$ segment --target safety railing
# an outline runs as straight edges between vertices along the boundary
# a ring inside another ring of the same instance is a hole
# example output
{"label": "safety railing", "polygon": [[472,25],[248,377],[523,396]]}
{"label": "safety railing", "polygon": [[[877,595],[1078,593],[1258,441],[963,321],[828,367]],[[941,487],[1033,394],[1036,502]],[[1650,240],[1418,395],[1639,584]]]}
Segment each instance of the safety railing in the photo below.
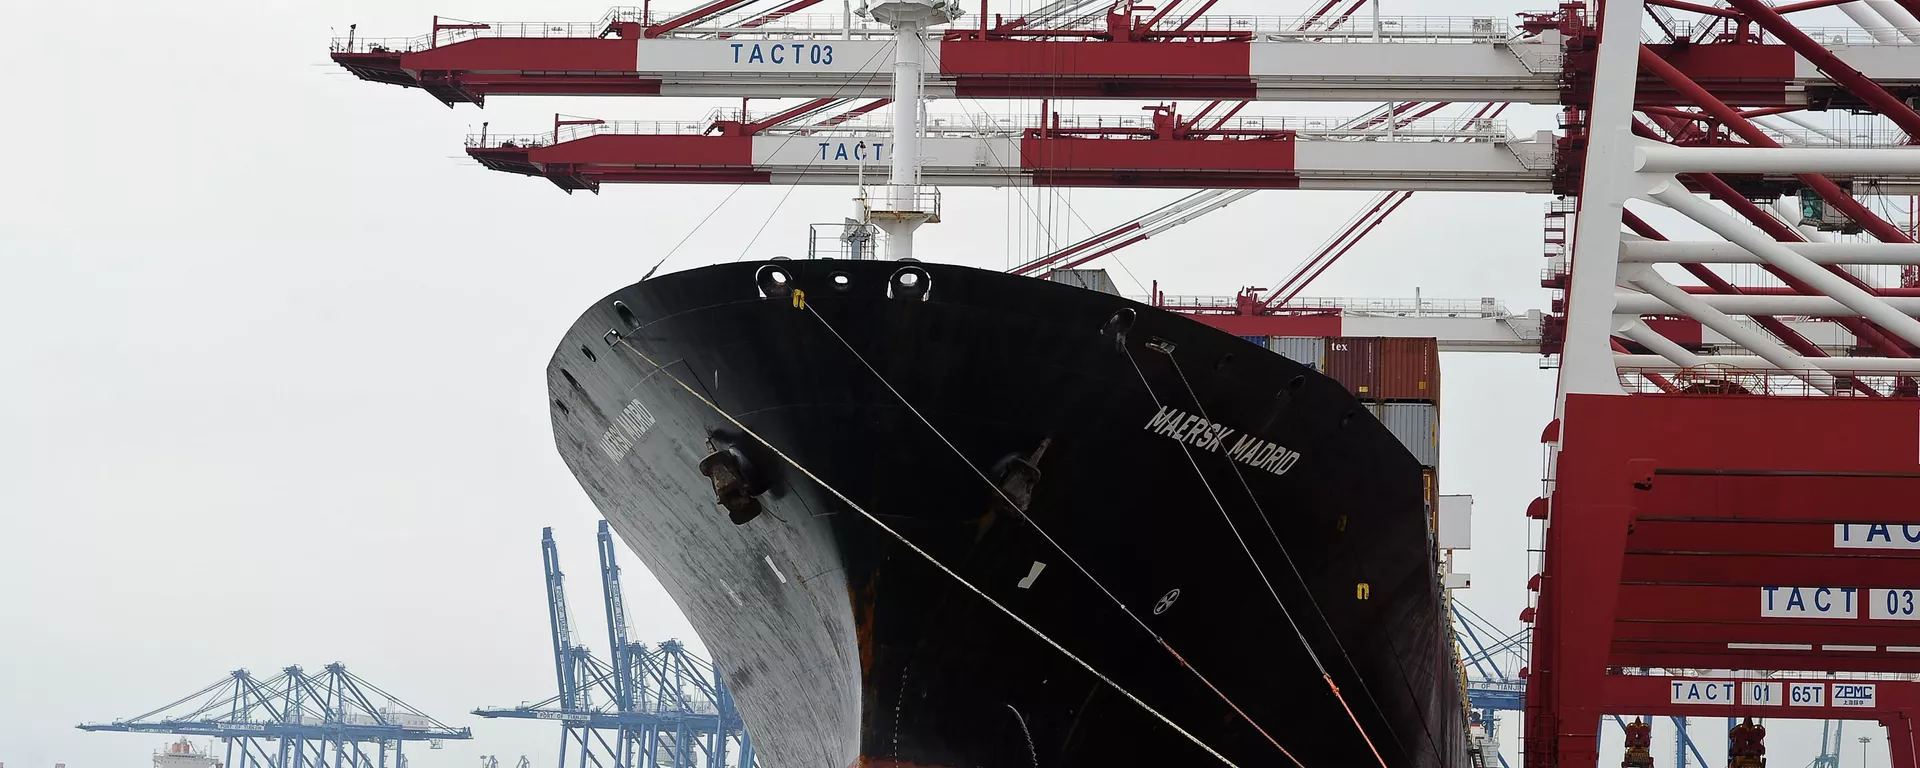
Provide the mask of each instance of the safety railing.
{"label": "safety railing", "polygon": [[1619,366],[1616,370],[1620,384],[1629,394],[1656,394],[1686,396],[1871,397],[1853,384],[1859,384],[1883,397],[1920,398],[1920,388],[1915,387],[1914,379],[1882,371],[1853,371],[1830,369],[1771,369],[1755,371],[1711,364],[1688,368],[1677,366]]}
{"label": "safety railing", "polygon": [[[1490,297],[1473,299],[1306,297],[1297,297],[1283,305],[1272,308],[1271,312],[1307,311],[1311,312],[1338,311],[1377,316],[1496,318],[1515,317],[1501,301]],[[1185,309],[1236,309],[1242,304],[1238,296],[1162,294],[1156,302],[1143,297],[1134,297],[1140,301],[1168,308]]]}
{"label": "safety railing", "polygon": [[[1681,669],[1622,667],[1618,673],[1624,676],[1672,676],[1709,677],[1721,679],[1770,680],[1818,680],[1827,681],[1840,680],[1920,682],[1920,674],[1864,671],[1844,672],[1801,670],[1754,671],[1723,669]],[[1728,660],[1737,660],[1736,656]]]}
{"label": "safety railing", "polygon": [[1768,133],[1787,140],[1781,143],[1790,146],[1798,145],[1867,148],[1898,147],[1907,146],[1908,138],[1906,132],[1893,128],[1868,128],[1838,127],[1817,131],[1803,127],[1763,123],[1759,126]]}
{"label": "safety railing", "polygon": [[885,233],[874,225],[848,221],[839,223],[821,223],[809,225],[808,258],[872,259],[883,252],[887,239]]}
{"label": "safety railing", "polygon": [[[1388,16],[1354,15],[1330,27],[1322,23],[1310,25],[1307,16],[1209,14],[1196,17],[1169,17],[1156,24],[1156,30],[1202,33],[1241,33],[1267,41],[1323,42],[1418,42],[1485,43],[1514,40],[1517,32],[1509,21],[1492,17],[1423,16]],[[614,23],[633,22],[651,26],[672,19],[672,14],[655,11],[649,16],[639,7],[620,5],[593,22],[453,22],[463,28],[445,28],[433,33],[408,37],[334,38],[334,52],[410,52],[485,37],[558,38],[590,38],[605,35]],[[757,11],[730,14],[675,29],[668,36],[682,38],[772,39],[883,38],[893,35],[888,27],[857,16],[822,13],[793,14],[771,18]],[[1104,33],[1097,16],[1076,17],[1065,28],[1043,23],[1027,29],[1071,30]],[[977,29],[979,19],[965,17],[943,28]]]}
{"label": "safety railing", "polygon": [[431,33],[408,37],[357,38],[352,36],[333,38],[333,52],[358,53],[407,53],[479,38],[592,38],[605,35],[613,24],[624,22],[644,22],[645,16],[639,6],[613,7],[596,22],[543,22],[515,21],[473,22],[449,19],[438,19],[441,28]]}
{"label": "safety railing", "polygon": [[[1503,121],[1484,119],[1468,121],[1437,119],[1416,120],[1389,133],[1384,127],[1342,128],[1347,119],[1332,117],[1247,116],[1234,118],[1215,128],[1212,121],[1202,120],[1206,128],[1232,135],[1292,132],[1296,140],[1331,141],[1400,141],[1511,142],[1514,138]],[[720,120],[747,122],[767,115],[754,115],[745,121],[737,110],[711,113],[705,121],[620,121],[560,127],[556,138],[562,142],[603,134],[642,135],[701,135],[713,129]],[[923,134],[932,137],[1017,137],[1043,125],[1041,116],[929,115]],[[831,125],[804,123],[783,125],[763,130],[764,135],[884,137],[892,134],[891,116],[881,114],[860,116]],[[1154,128],[1151,116],[1139,115],[1064,115],[1046,127],[1082,134],[1092,131],[1110,131],[1116,134],[1142,133]],[[468,138],[468,146],[499,146],[499,141],[512,140],[519,146],[544,146],[553,142],[556,135],[503,134],[484,137],[476,133]]]}

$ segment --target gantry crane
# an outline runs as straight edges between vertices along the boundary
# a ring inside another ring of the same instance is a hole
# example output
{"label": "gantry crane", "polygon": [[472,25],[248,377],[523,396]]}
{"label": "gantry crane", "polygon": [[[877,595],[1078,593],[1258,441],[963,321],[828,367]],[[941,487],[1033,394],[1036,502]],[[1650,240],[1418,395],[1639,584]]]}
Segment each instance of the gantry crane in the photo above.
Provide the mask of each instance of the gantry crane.
{"label": "gantry crane", "polygon": [[233,768],[406,768],[405,743],[427,741],[431,749],[439,749],[443,740],[471,740],[471,729],[449,727],[334,663],[326,665],[320,674],[310,674],[298,666],[289,666],[273,677],[260,679],[243,669],[175,702],[131,718],[76,726],[83,731],[157,733],[220,737],[226,744],[224,765]]}
{"label": "gantry crane", "polygon": [[562,723],[558,768],[749,768],[755,764],[752,743],[716,666],[694,655],[675,639],[653,646],[627,641],[627,624],[615,553],[616,541],[607,522],[601,520],[598,541],[601,581],[613,660],[609,663],[574,641],[574,626],[565,596],[564,577],[551,527],[543,529],[541,544],[543,573],[558,692],[550,698],[518,706],[475,709],[473,713],[482,717],[548,720]]}

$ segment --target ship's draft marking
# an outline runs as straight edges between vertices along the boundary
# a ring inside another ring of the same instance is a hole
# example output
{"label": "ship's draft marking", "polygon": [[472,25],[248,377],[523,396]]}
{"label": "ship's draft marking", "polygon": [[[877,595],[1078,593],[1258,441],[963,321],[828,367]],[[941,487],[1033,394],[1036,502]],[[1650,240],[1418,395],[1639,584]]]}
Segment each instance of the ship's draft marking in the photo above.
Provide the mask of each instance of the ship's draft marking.
{"label": "ship's draft marking", "polygon": [[[1145,426],[1147,430],[1206,451],[1223,454],[1233,461],[1264,470],[1276,475],[1283,475],[1297,464],[1301,457],[1298,452],[1191,413],[1167,405],[1161,407]],[[1239,433],[1230,446],[1225,441]]]}
{"label": "ship's draft marking", "polygon": [[1153,615],[1161,615],[1171,608],[1181,595],[1181,590],[1177,588],[1171,590],[1160,598],[1153,607]]}
{"label": "ship's draft marking", "polygon": [[766,565],[783,585],[787,583],[787,579],[773,561],[770,555],[765,555],[763,559]]}
{"label": "ship's draft marking", "polygon": [[1046,566],[1045,562],[1035,561],[1031,564],[1030,573],[1017,583],[1017,587],[1021,589],[1029,589],[1033,584]]}

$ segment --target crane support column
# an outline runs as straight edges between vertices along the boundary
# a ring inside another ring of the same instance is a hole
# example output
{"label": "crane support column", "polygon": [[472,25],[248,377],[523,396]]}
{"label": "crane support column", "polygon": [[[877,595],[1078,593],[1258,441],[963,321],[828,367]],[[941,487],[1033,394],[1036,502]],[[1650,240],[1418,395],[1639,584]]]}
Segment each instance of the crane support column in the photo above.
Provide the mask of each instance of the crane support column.
{"label": "crane support column", "polygon": [[874,19],[892,27],[895,33],[895,58],[892,99],[892,154],[888,189],[879,208],[866,203],[867,219],[889,235],[888,256],[898,261],[913,258],[913,233],[921,224],[939,221],[938,194],[923,195],[918,185],[924,60],[922,28],[949,22],[959,14],[949,0],[881,0],[867,11]]}

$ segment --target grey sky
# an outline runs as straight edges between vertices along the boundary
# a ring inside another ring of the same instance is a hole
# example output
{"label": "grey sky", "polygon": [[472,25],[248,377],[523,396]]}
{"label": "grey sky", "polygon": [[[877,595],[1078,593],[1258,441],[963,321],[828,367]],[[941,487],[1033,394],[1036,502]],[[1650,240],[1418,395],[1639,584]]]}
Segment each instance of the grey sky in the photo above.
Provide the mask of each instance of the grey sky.
{"label": "grey sky", "polygon": [[[12,72],[11,159],[0,179],[0,373],[0,723],[0,760],[18,768],[142,768],[163,737],[75,732],[74,723],[137,715],[243,666],[258,672],[337,661],[449,723],[475,726],[477,739],[411,755],[417,768],[470,767],[482,753],[552,760],[556,736],[548,724],[478,721],[468,709],[546,697],[552,685],[536,548],[540,526],[555,526],[587,644],[604,651],[593,551],[595,513],[551,448],[542,370],[553,345],[584,305],[637,278],[729,193],[731,187],[615,188],[569,197],[543,181],[485,171],[461,156],[462,136],[487,119],[496,131],[541,131],[555,111],[615,119],[694,120],[737,101],[498,99],[490,109],[445,109],[421,92],[359,82],[326,61],[327,37],[353,23],[372,36],[423,34],[434,12],[474,19],[592,20],[606,10],[600,0],[387,0],[145,3],[121,2],[12,4],[0,63]],[[1510,627],[1525,601],[1525,504],[1539,492],[1539,433],[1549,417],[1553,376],[1528,355],[1445,356],[1441,491],[1478,497],[1469,604]],[[1429,194],[1418,196],[1308,292],[1325,296],[1499,297],[1514,309],[1541,307],[1541,195]],[[1156,279],[1171,293],[1227,294],[1244,285],[1273,285],[1371,195],[1269,192],[1105,262],[1125,290]],[[949,190],[945,223],[921,230],[921,258],[996,267],[1036,247],[1030,224],[1009,231],[1008,210],[1067,202],[1092,227],[1106,227],[1180,196],[1178,192],[1079,191],[1055,200],[1035,191]],[[806,224],[844,217],[849,189],[743,189],[666,265],[667,272],[748,256],[804,255]],[[634,636],[654,640],[693,634],[635,557],[625,557]],[[1506,16],[1527,6],[1489,0],[1386,0],[1386,13]],[[1220,12],[1299,13],[1307,1],[1227,0]],[[1261,114],[1357,114],[1369,105],[1260,105]],[[1785,766],[1812,755],[1813,739],[1775,739],[1773,756]],[[1516,132],[1552,127],[1552,109],[1510,109]],[[1134,104],[1064,104],[1081,113],[1133,112]],[[1008,106],[940,103],[935,111],[1007,111]],[[1089,234],[1076,222],[1059,240]]]}

